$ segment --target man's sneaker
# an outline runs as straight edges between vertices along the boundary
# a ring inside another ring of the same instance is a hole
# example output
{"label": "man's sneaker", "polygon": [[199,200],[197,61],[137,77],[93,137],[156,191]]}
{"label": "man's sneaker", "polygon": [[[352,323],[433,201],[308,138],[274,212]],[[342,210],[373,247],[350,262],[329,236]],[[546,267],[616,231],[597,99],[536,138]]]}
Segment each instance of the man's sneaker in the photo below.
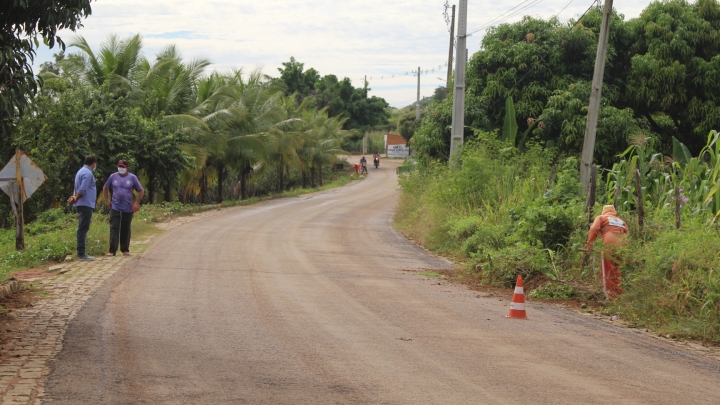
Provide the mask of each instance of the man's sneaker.
{"label": "man's sneaker", "polygon": [[91,261],[95,260],[93,256],[85,255],[80,256],[79,254],[78,259],[78,260]]}

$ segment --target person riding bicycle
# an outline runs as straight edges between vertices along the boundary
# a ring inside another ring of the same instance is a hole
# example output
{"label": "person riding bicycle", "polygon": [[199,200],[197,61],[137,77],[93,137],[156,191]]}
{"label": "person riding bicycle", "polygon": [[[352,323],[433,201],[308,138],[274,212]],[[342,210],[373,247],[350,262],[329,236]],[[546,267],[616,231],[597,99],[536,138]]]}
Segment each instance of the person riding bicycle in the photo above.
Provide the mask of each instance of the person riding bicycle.
{"label": "person riding bicycle", "polygon": [[361,160],[360,158],[360,162],[362,165],[366,165],[367,161],[365,157],[366,156],[362,156]]}
{"label": "person riding bicycle", "polygon": [[367,161],[365,157],[366,156],[363,156],[360,161],[361,167],[361,173],[367,173]]}

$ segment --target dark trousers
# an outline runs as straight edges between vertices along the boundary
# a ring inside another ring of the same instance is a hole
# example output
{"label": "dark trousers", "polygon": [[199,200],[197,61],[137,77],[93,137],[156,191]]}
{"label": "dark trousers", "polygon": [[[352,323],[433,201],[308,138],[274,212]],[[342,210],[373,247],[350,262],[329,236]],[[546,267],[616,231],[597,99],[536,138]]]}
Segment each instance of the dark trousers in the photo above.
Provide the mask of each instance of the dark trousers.
{"label": "dark trousers", "polygon": [[124,253],[129,252],[129,248],[131,235],[131,222],[133,217],[133,213],[120,212],[113,209],[110,214],[110,246],[109,253],[116,254],[118,247],[118,239],[120,246],[120,251]]}
{"label": "dark trousers", "polygon": [[78,256],[86,256],[86,237],[88,232],[90,228],[91,220],[94,209],[90,207],[84,206],[77,206],[76,208],[78,215],[78,228],[76,233],[77,241],[77,250]]}

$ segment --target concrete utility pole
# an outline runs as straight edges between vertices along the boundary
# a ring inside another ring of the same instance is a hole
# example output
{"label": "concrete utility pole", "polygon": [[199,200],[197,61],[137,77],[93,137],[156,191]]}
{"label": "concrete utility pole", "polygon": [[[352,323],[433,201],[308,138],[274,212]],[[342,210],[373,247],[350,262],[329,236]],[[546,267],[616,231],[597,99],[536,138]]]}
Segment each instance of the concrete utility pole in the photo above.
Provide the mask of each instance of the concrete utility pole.
{"label": "concrete utility pole", "polygon": [[464,132],[464,109],[465,87],[465,79],[467,55],[466,44],[467,16],[467,0],[459,0],[458,33],[456,47],[456,61],[454,85],[453,98],[453,106],[451,136],[450,158],[451,163],[454,159],[453,156],[458,148],[463,144]]}
{"label": "concrete utility pole", "polygon": [[449,57],[447,66],[448,70],[447,74],[446,87],[447,96],[449,97],[451,93],[450,84],[451,77],[452,73],[453,51],[454,43],[455,37],[454,39],[455,17],[455,4],[452,7],[452,16],[450,32]]}
{"label": "concrete utility pole", "polygon": [[580,170],[580,181],[583,186],[583,193],[588,191],[591,178],[591,167],[593,163],[594,150],[601,95],[609,34],[609,27],[612,10],[613,0],[605,0],[604,6],[602,23],[600,31],[593,79],[589,104]]}
{"label": "concrete utility pole", "polygon": [[420,67],[418,67],[417,76],[418,80],[417,81],[417,95],[416,114],[416,121],[419,121],[420,117]]}

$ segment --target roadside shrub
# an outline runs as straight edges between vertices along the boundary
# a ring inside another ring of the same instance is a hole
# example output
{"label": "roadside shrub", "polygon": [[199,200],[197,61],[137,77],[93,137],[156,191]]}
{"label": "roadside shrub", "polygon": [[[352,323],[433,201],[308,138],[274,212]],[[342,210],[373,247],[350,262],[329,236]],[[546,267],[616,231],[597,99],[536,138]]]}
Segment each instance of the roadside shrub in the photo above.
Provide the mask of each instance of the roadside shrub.
{"label": "roadside shrub", "polygon": [[485,257],[478,257],[473,261],[476,270],[480,270],[482,280],[487,284],[507,287],[509,288],[514,286],[518,274],[522,275],[525,279],[530,280],[534,275],[543,274],[549,272],[551,267],[548,258],[547,251],[528,244],[520,243],[494,251],[489,251]]}
{"label": "roadside shrub", "polygon": [[486,249],[497,250],[504,248],[507,244],[506,238],[507,236],[507,230],[506,226],[502,225],[485,224],[484,226],[480,227],[462,243],[462,251],[466,256],[473,257],[483,254]]}
{"label": "roadside shrub", "polygon": [[548,299],[552,299],[567,300],[573,298],[577,296],[576,292],[572,286],[560,284],[550,283],[546,283],[533,290],[529,295],[533,298]]}
{"label": "roadside shrub", "polygon": [[653,328],[664,334],[669,334],[679,337],[698,337],[720,343],[720,258],[717,247],[720,242],[720,237],[717,229],[709,228],[703,224],[691,222],[679,230],[671,229],[658,233],[654,239],[643,241],[636,239],[624,250],[623,281],[624,294],[619,297],[615,304],[616,309],[626,318],[639,325]]}

